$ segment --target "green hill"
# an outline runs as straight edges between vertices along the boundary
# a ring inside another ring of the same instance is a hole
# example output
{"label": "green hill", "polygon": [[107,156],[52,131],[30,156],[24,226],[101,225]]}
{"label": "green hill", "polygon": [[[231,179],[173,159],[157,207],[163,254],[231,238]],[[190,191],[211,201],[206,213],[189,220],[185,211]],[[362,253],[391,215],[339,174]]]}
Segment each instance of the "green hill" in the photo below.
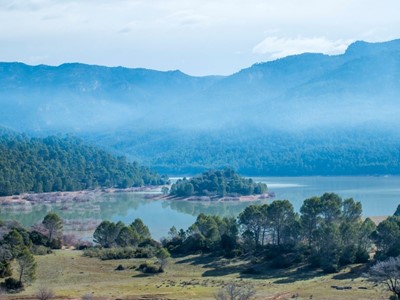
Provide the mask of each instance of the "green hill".
{"label": "green hill", "polygon": [[108,153],[93,146],[85,144],[79,139],[70,137],[63,137],[31,138],[2,129],[0,137],[0,195],[3,196],[31,192],[71,191],[101,187],[112,187],[125,188],[133,186],[154,185],[164,184],[168,179],[148,169],[127,161],[125,157],[115,157]]}

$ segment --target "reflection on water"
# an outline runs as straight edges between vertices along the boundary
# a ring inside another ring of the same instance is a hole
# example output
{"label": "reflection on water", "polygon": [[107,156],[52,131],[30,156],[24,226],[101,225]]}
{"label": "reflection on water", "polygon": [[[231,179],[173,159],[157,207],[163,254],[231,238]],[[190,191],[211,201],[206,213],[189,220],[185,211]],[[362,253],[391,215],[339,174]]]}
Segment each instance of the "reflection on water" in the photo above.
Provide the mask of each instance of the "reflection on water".
{"label": "reflection on water", "polygon": [[[141,218],[149,227],[153,235],[157,239],[166,235],[170,227],[174,226],[185,229],[193,223],[197,215],[201,213],[225,216],[236,216],[247,206],[255,202],[196,202],[148,199],[144,194],[130,193],[101,194],[86,202],[61,202],[49,204],[26,205],[22,207],[0,207],[0,220],[16,220],[26,226],[41,222],[46,214],[50,211],[56,211],[65,221],[65,232],[80,232],[82,236],[87,237],[91,235],[95,227],[103,220],[122,221],[129,224],[136,218]],[[400,177],[270,177],[262,177],[255,180],[266,182],[270,190],[276,194],[275,199],[289,199],[298,211],[304,199],[321,195],[325,192],[336,192],[344,198],[350,197],[362,202],[364,216],[380,216],[393,214],[400,201]],[[272,200],[262,200],[257,203],[264,203]]]}
{"label": "reflection on water", "polygon": [[[400,176],[377,177],[369,176],[361,177],[263,177],[255,179],[268,183],[270,190],[274,191],[276,195],[276,199],[287,199],[291,201],[298,212],[304,199],[314,196],[319,196],[326,192],[333,192],[338,194],[343,198],[352,198],[362,203],[363,211],[363,216],[384,216],[393,214],[400,202]],[[290,187],[286,186],[281,185],[290,185]]]}
{"label": "reflection on water", "polygon": [[[221,202],[217,203],[209,202],[182,201],[175,201],[171,200],[169,201],[163,201],[163,207],[167,208],[168,207],[174,210],[182,213],[189,214],[196,217],[201,213],[213,215],[218,215],[224,217],[229,217],[236,216],[247,207],[250,203],[248,202]],[[258,203],[265,203],[269,200],[260,200],[250,204]]]}

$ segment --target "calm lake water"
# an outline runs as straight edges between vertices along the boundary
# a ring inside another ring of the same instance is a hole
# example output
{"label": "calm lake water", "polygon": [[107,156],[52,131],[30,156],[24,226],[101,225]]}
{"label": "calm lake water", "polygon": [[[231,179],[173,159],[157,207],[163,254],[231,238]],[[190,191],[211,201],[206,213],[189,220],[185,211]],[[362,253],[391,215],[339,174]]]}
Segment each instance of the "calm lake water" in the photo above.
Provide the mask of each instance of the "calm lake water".
{"label": "calm lake water", "polygon": [[[66,220],[65,230],[89,239],[95,227],[103,220],[122,221],[129,224],[136,218],[141,218],[149,227],[154,238],[158,239],[167,235],[168,230],[173,226],[185,229],[192,224],[199,213],[203,213],[224,216],[236,216],[248,205],[253,203],[205,203],[146,199],[145,194],[129,193],[104,194],[89,202],[77,203],[39,204],[21,211],[21,209],[0,208],[0,220],[16,220],[27,226],[40,222],[49,211],[55,211]],[[296,211],[301,207],[303,200],[312,196],[319,196],[326,192],[335,192],[345,199],[351,197],[362,203],[364,216],[383,216],[393,214],[400,201],[400,177],[260,177],[254,179],[267,183],[269,190],[275,193],[275,198],[261,201],[257,203],[271,202],[275,199],[287,199],[291,201]]]}

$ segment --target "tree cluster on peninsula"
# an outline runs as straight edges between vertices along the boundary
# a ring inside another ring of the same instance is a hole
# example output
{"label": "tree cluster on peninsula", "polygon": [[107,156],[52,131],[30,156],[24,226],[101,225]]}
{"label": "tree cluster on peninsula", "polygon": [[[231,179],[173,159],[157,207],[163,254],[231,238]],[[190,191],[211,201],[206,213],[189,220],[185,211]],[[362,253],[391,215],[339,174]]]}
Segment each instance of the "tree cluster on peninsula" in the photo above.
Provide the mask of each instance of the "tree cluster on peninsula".
{"label": "tree cluster on peninsula", "polygon": [[193,177],[189,179],[184,178],[179,180],[171,186],[170,194],[177,197],[204,196],[218,197],[231,196],[259,195],[267,192],[267,185],[263,183],[256,183],[250,178],[243,178],[230,168],[226,168],[223,170],[210,170],[205,172],[198,176]]}

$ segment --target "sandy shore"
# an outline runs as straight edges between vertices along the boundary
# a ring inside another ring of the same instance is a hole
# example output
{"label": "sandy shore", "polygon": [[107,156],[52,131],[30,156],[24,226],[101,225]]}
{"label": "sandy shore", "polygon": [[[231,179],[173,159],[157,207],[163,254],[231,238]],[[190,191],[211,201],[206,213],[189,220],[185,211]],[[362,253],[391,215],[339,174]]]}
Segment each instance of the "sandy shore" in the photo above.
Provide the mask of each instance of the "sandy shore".
{"label": "sandy shore", "polygon": [[19,205],[26,205],[38,203],[50,203],[71,201],[80,202],[86,202],[92,200],[97,197],[103,194],[116,193],[126,193],[133,192],[137,193],[144,192],[159,192],[161,187],[155,186],[147,186],[145,187],[136,187],[123,189],[109,188],[104,189],[84,190],[80,191],[60,192],[38,193],[26,193],[18,195],[0,197],[0,205],[6,206]]}

